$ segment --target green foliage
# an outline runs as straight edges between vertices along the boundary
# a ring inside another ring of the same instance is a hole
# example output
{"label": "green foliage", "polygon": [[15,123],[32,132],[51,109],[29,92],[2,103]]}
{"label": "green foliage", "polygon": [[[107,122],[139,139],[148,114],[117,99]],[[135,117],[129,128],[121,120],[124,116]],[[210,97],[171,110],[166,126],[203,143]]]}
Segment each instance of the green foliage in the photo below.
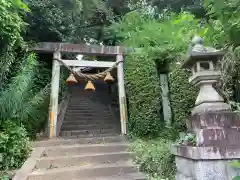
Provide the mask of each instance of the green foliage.
{"label": "green foliage", "polygon": [[1,128],[0,139],[0,152],[3,152],[4,158],[0,167],[1,170],[5,170],[12,169],[20,167],[27,157],[30,149],[29,144],[29,140],[28,135],[34,136],[40,129],[47,118],[46,118],[48,110],[49,84],[45,88],[39,87],[34,87],[37,85],[35,83],[38,79],[35,73],[39,73],[37,64],[38,66],[37,60],[35,54],[26,55],[21,64],[17,63],[18,70],[8,83],[0,92],[0,98],[1,102],[0,111],[1,116],[0,117],[1,122],[0,124]]}
{"label": "green foliage", "polygon": [[28,0],[28,4],[30,8],[32,13],[27,17],[27,21],[29,24],[28,33],[26,38],[31,40],[38,41],[51,41],[56,42],[56,41],[79,42],[83,42],[91,38],[96,39],[100,38],[103,25],[112,17],[112,12],[108,9],[106,1],[96,0],[68,0],[70,1],[62,0]]}
{"label": "green foliage", "polygon": [[[47,118],[48,107],[50,87],[49,81],[50,79],[50,72],[45,70],[46,75],[45,79],[38,77],[40,72],[43,77],[44,77],[43,69],[39,69],[37,61],[35,54],[31,54],[25,57],[19,67],[20,67],[16,74],[16,76],[12,77],[9,83],[0,93],[0,98],[2,105],[0,108],[0,117],[1,123],[7,119],[13,120],[17,122],[23,123],[27,129],[29,133],[29,135],[34,136],[39,129]],[[43,80],[43,84],[35,83],[39,81]]]}
{"label": "green foliage", "polygon": [[199,21],[192,15],[186,12],[182,12],[181,14],[167,13],[163,14],[161,19],[156,20],[145,14],[141,14],[142,11],[133,11],[123,17],[122,21],[119,22],[112,25],[109,29],[113,31],[120,36],[120,39],[123,39],[122,43],[127,46],[142,48],[141,55],[131,55],[126,57],[126,72],[127,90],[129,91],[130,105],[130,130],[137,135],[147,135],[147,132],[153,131],[156,135],[160,130],[159,120],[156,121],[157,113],[156,105],[160,103],[159,98],[161,95],[158,89],[159,83],[155,62],[160,66],[160,70],[166,69],[166,63],[170,72],[169,74],[170,96],[174,119],[174,127],[178,128],[179,131],[184,130],[186,117],[190,114],[190,108],[193,107],[195,97],[195,92],[188,82],[189,74],[187,71],[181,69],[179,65],[183,62],[179,57],[187,52],[192,37],[196,34],[206,34],[206,28],[199,28]]}
{"label": "green foliage", "polygon": [[195,88],[189,84],[188,79],[190,77],[190,73],[185,70],[181,68],[179,64],[172,64],[171,69],[172,67],[172,71],[169,73],[169,77],[170,97],[170,101],[173,114],[173,124],[174,128],[178,130],[180,132],[185,130],[186,128],[186,121],[190,113],[191,108],[194,107],[194,103],[197,95],[197,92]]}
{"label": "green foliage", "polygon": [[130,115],[129,124],[129,129],[132,134],[136,136],[155,136],[159,133],[160,129],[160,119],[158,113],[157,107],[160,102],[159,101],[160,90],[158,80],[157,70],[156,70],[154,61],[146,55],[130,55],[132,56],[127,56],[126,61],[125,68],[126,66],[125,73],[126,77],[127,93],[129,100],[129,111]]}
{"label": "green foliage", "polygon": [[26,130],[22,127],[15,123],[10,121],[6,121],[0,125],[0,130],[1,128],[0,135],[0,151],[2,155],[2,161],[0,161],[0,171],[3,170],[9,170],[19,168],[22,164],[26,158],[27,158],[31,148],[30,149],[29,138],[28,139],[27,134]]}
{"label": "green foliage", "polygon": [[25,99],[30,95],[29,90],[33,81],[32,80],[34,73],[34,69],[36,65],[36,58],[34,54],[31,54],[31,55],[27,57],[20,67],[20,70],[17,76],[13,77],[11,83],[1,92],[0,93],[0,100],[2,103],[2,105],[0,109],[0,120],[2,121],[8,119],[17,118],[21,117],[20,116],[23,112],[22,106]]}
{"label": "green foliage", "polygon": [[26,24],[23,20],[21,14],[25,13],[25,12],[29,11],[28,7],[20,0],[11,0],[13,1],[5,0],[1,0],[0,3],[0,30],[1,48],[2,48],[6,46],[14,46],[15,44],[19,44],[22,39],[21,34],[22,31]]}
{"label": "green foliage", "polygon": [[[238,169],[239,171],[240,167],[240,162],[237,160],[232,161],[230,163],[230,167],[235,168],[233,169]],[[240,176],[236,176],[232,179],[235,180],[240,180]]]}
{"label": "green foliage", "polygon": [[204,9],[201,4],[201,0],[161,0],[162,1],[156,0],[129,0],[129,7],[130,5],[131,9],[142,8],[143,6],[150,5],[154,8],[157,13],[160,13],[166,9],[171,9],[171,11],[180,13],[182,9],[187,10],[201,17],[204,16],[205,12]]}
{"label": "green foliage", "polygon": [[222,74],[221,81],[219,85],[219,89],[221,93],[227,101],[231,104],[233,108],[239,111],[240,107],[239,104],[240,100],[239,91],[239,76],[240,78],[239,70],[240,66],[239,62],[240,58],[240,40],[239,36],[240,32],[240,0],[221,0],[217,1],[205,0],[204,3],[205,7],[208,11],[208,15],[210,16],[209,24],[209,31],[208,33],[212,42],[216,45],[220,47],[224,47],[227,51],[227,52],[223,59],[221,63],[222,67]]}
{"label": "green foliage", "polygon": [[222,60],[221,64],[222,68],[221,67],[222,71],[220,84],[221,86],[221,92],[222,94],[225,98],[232,106],[235,109],[239,111],[240,110],[239,101],[239,88],[238,90],[239,85],[239,81],[240,75],[239,71],[240,65],[240,47],[235,48],[235,49],[232,47],[230,47]]}
{"label": "green foliage", "polygon": [[148,175],[150,180],[166,179],[173,180],[174,178],[175,171],[174,162],[174,158],[172,154],[171,156],[170,150],[171,142],[164,138],[158,138],[154,140],[150,140],[146,141],[138,139],[133,142],[131,146],[133,152],[135,152],[135,161],[139,166],[141,171],[146,172]]}
{"label": "green foliage", "polygon": [[230,166],[233,168],[238,168],[239,170],[240,166],[240,162],[237,160],[230,162]]}
{"label": "green foliage", "polygon": [[190,44],[189,43],[192,37],[197,34],[203,35],[207,32],[205,28],[199,28],[199,22],[191,13],[183,12],[179,15],[174,13],[168,12],[162,14],[160,19],[157,20],[148,15],[141,13],[145,10],[137,10],[129,13],[125,15],[121,21],[112,25],[107,29],[110,31],[114,31],[115,35],[116,33],[120,39],[123,39],[122,44],[133,47],[140,47],[144,49],[147,53],[151,55],[152,59],[160,59],[161,61],[168,60],[171,62],[177,59],[178,56],[186,52]]}
{"label": "green foliage", "polygon": [[210,23],[215,23],[215,25],[218,24],[218,28],[214,28],[217,29],[221,34],[221,38],[224,38],[226,41],[224,42],[221,41],[221,43],[226,43],[227,40],[228,40],[229,43],[232,43],[237,46],[240,45],[240,36],[239,38],[240,30],[240,0],[220,0],[216,1],[212,0],[204,0],[204,5],[208,12],[208,16],[209,14],[211,19]]}
{"label": "green foliage", "polygon": [[191,133],[183,133],[179,136],[181,137],[174,143],[180,145],[196,146],[196,135]]}
{"label": "green foliage", "polygon": [[0,175],[1,176],[1,180],[9,180],[9,177],[6,175],[2,176]]}
{"label": "green foliage", "polygon": [[[185,12],[178,14],[167,12],[160,15],[160,19],[153,19],[151,15],[145,14],[143,9],[127,13],[120,22],[116,23],[109,27],[108,31],[114,32],[121,41],[119,42],[127,46],[142,48],[137,53],[126,56],[125,69],[127,92],[129,99],[129,129],[132,134],[136,136],[161,137],[149,142],[145,142],[140,140],[136,141],[133,146],[133,150],[136,155],[136,163],[139,164],[141,169],[148,174],[150,179],[167,178],[173,179],[174,169],[173,157],[170,152],[168,146],[171,140],[175,139],[179,131],[185,131],[185,121],[190,112],[191,107],[193,107],[196,94],[195,90],[188,84],[189,72],[180,68],[182,61],[179,57],[186,53],[192,38],[195,34],[199,34],[203,35],[207,32],[205,28],[199,28],[199,22],[192,14]],[[159,84],[158,72],[169,70],[170,100],[174,118],[172,127],[167,129],[163,125],[163,120],[160,120],[160,109],[156,109],[161,103],[161,91]]]}
{"label": "green foliage", "polygon": [[[120,22],[116,23],[109,27],[108,31],[114,32],[120,40],[120,43],[126,46],[141,48],[137,53],[126,56],[125,70],[127,89],[129,100],[129,129],[135,136],[159,136],[160,139],[153,140],[153,142],[136,141],[133,146],[133,150],[136,155],[136,161],[140,166],[143,171],[150,175],[150,179],[163,178],[172,178],[174,171],[173,159],[168,146],[171,140],[175,140],[179,131],[184,131],[186,128],[185,120],[190,114],[191,107],[193,107],[196,96],[196,92],[188,82],[189,72],[180,68],[183,59],[178,58],[186,53],[191,41],[192,37],[197,34],[204,35],[208,29],[199,27],[199,21],[192,14],[185,12],[178,14],[167,12],[161,14],[159,19],[155,19],[150,15],[144,13],[145,9],[140,9],[129,13],[124,16]],[[161,104],[161,91],[159,88],[159,81],[157,67],[159,67],[159,72],[169,70],[170,101],[173,113],[173,122],[172,127],[167,129],[163,126],[163,120],[160,120],[158,105]],[[188,140],[195,141],[189,137]]]}

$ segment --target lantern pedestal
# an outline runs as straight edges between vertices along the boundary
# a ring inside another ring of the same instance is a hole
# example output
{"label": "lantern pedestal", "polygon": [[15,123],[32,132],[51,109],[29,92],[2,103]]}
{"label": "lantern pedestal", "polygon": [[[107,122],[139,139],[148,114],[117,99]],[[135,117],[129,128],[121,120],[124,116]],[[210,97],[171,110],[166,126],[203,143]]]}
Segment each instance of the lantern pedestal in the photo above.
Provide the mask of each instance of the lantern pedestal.
{"label": "lantern pedestal", "polygon": [[195,106],[192,111],[192,115],[200,113],[209,112],[227,111],[231,111],[231,106],[228,104],[224,102],[224,100],[215,89],[212,84],[218,83],[217,82],[220,77],[220,71],[202,71],[195,73],[191,78],[190,76],[189,82],[200,89],[200,90],[195,103]]}
{"label": "lantern pedestal", "polygon": [[232,160],[240,160],[240,117],[238,113],[230,112],[222,112],[208,113],[210,112],[199,115],[194,115],[187,121],[188,131],[193,132],[196,136],[196,146],[178,145],[173,145],[171,151],[175,155],[176,165],[177,169],[176,180],[233,180],[234,176],[240,175],[239,169],[234,169],[231,165]]}

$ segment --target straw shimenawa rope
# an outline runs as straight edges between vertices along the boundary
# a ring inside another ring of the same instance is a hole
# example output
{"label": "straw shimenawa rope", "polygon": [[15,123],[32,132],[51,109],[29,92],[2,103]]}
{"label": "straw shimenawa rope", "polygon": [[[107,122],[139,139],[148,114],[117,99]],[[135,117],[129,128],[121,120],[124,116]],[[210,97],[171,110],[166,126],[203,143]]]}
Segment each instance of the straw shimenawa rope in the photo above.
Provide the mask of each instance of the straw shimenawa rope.
{"label": "straw shimenawa rope", "polygon": [[103,78],[107,75],[107,73],[112,71],[116,66],[117,68],[118,63],[122,62],[124,61],[119,61],[115,62],[113,66],[102,72],[94,74],[86,74],[79,72],[78,72],[74,70],[69,66],[62,60],[57,58],[54,58],[54,60],[56,60],[60,63],[66,68],[75,76],[81,78],[85,78],[87,80],[95,80]]}

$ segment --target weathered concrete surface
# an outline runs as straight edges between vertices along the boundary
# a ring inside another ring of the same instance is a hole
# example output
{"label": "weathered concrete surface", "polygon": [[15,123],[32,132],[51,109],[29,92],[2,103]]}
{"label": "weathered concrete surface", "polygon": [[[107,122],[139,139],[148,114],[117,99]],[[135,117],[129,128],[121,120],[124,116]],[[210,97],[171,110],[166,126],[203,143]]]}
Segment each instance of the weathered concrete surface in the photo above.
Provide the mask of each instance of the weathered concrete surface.
{"label": "weathered concrete surface", "polygon": [[234,169],[230,167],[230,161],[228,160],[207,160],[209,161],[195,160],[188,159],[181,157],[176,157],[177,171],[176,180],[232,180],[235,176],[239,175],[239,170]]}
{"label": "weathered concrete surface", "polygon": [[209,113],[196,114],[190,118],[187,122],[187,126],[190,132],[196,134],[196,146],[173,145],[171,151],[176,157],[176,163],[177,169],[176,180],[232,180],[236,176],[240,174],[240,170],[232,168],[229,163],[234,160],[240,160],[240,116],[238,113],[230,112],[207,112]]}
{"label": "weathered concrete surface", "polygon": [[209,112],[207,113],[203,113],[192,116],[187,120],[187,124],[188,130],[195,131],[195,132],[200,129],[209,128],[218,128],[220,127],[225,128],[229,128],[240,127],[240,114],[235,112]]}
{"label": "weathered concrete surface", "polygon": [[219,147],[226,146],[236,146],[240,145],[240,116],[238,113],[230,112],[207,112],[209,113],[204,113],[192,116],[187,122],[187,126],[189,130],[190,131],[194,132],[196,135],[197,146],[221,146]]}

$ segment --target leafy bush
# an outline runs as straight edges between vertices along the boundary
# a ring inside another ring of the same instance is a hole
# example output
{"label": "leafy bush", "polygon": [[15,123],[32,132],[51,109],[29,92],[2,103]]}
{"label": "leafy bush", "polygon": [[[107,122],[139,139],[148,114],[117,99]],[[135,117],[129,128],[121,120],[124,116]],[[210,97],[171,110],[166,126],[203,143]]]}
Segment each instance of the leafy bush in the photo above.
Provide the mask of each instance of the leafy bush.
{"label": "leafy bush", "polygon": [[[0,109],[0,122],[3,122],[7,120],[12,120],[16,122],[24,124],[28,131],[30,136],[34,136],[39,129],[47,118],[48,107],[46,103],[48,103],[49,96],[50,84],[36,85],[36,81],[41,80],[36,76],[39,72],[37,58],[34,54],[30,54],[23,59],[21,65],[17,64],[19,69],[20,70],[16,70],[16,74],[10,79],[8,84],[0,91],[0,99],[2,103]],[[43,116],[43,112],[45,112],[46,116]],[[48,75],[47,78],[51,78]]]}
{"label": "leafy bush", "polygon": [[126,66],[125,73],[126,77],[127,93],[129,100],[129,117],[130,115],[129,124],[129,130],[133,135],[138,136],[155,136],[159,134],[160,128],[160,119],[158,115],[157,105],[161,102],[159,102],[160,89],[158,81],[158,77],[157,72],[154,61],[146,55],[138,56],[140,55],[134,55],[130,56],[127,56],[126,61]]}
{"label": "leafy bush", "polygon": [[112,12],[108,7],[107,2],[100,0],[90,0],[86,1],[78,0],[57,0],[47,0],[43,1],[41,0],[28,0],[28,4],[30,8],[32,13],[27,16],[26,20],[29,24],[28,33],[26,38],[31,40],[38,41],[51,41],[55,42],[59,41],[72,42],[82,42],[89,39],[89,38],[98,39],[100,34],[101,34],[102,26],[106,23],[108,19],[113,17]]}
{"label": "leafy bush", "polygon": [[29,11],[28,7],[20,0],[11,1],[1,0],[0,3],[0,28],[1,48],[5,47],[6,45],[9,46],[19,45],[19,42],[22,40],[21,33],[26,24],[23,20],[22,15],[23,14]]}
{"label": "leafy bush", "polygon": [[150,179],[161,179],[168,178],[169,180],[173,180],[174,178],[175,171],[174,162],[174,156],[170,154],[170,149],[171,141],[168,140],[163,138],[156,138],[158,139],[150,140],[146,141],[138,139],[133,142],[131,147],[132,149],[135,153],[135,161],[139,166],[141,171],[146,172],[149,176]]}
{"label": "leafy bush", "polygon": [[21,126],[8,120],[4,122],[4,123],[0,125],[0,151],[2,156],[2,160],[0,162],[0,171],[3,170],[10,170],[14,169],[19,168],[26,159],[31,149],[30,146],[30,142],[28,136],[27,138],[27,133],[25,129]]}
{"label": "leafy bush", "polygon": [[222,67],[222,75],[220,83],[218,88],[224,98],[231,104],[233,108],[239,110],[240,108],[239,101],[240,103],[239,89],[240,85],[238,80],[240,76],[239,71],[240,66],[239,62],[240,58],[240,40],[239,36],[240,30],[240,15],[239,10],[240,4],[240,0],[233,0],[235,1],[227,0],[222,0],[216,1],[204,0],[204,5],[207,10],[210,17],[209,23],[208,36],[207,38],[217,46],[225,48],[227,52],[224,57],[221,63]]}
{"label": "leafy bush", "polygon": [[234,44],[235,46],[239,46],[240,44],[240,40],[239,36],[240,32],[240,12],[239,14],[240,8],[240,0],[220,0],[216,1],[208,0],[204,0],[204,5],[211,19],[210,18],[210,23],[214,29],[215,33],[215,34],[218,38],[218,42],[216,43],[223,45],[223,47],[227,43]]}
{"label": "leafy bush", "polygon": [[191,108],[194,107],[194,103],[196,99],[197,95],[197,93],[196,88],[189,84],[188,79],[190,77],[190,73],[188,71],[181,68],[180,65],[175,64],[175,66],[173,70],[168,74],[169,78],[170,96],[170,100],[173,116],[173,127],[180,132],[186,130],[186,121],[188,117],[190,114]]}

